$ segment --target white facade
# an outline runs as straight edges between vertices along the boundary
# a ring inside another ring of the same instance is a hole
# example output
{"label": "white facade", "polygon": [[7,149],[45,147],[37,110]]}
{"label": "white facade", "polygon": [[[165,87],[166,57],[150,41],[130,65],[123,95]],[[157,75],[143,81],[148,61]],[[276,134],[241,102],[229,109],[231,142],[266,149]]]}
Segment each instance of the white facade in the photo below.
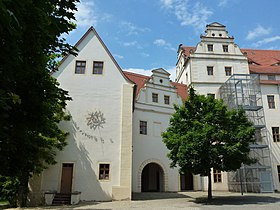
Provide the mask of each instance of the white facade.
{"label": "white facade", "polygon": [[[133,171],[132,175],[133,183],[133,192],[150,191],[179,191],[179,174],[177,169],[173,169],[169,168],[170,162],[166,155],[168,151],[164,143],[162,142],[161,133],[165,131],[169,124],[169,120],[174,111],[173,104],[182,104],[182,99],[177,93],[176,87],[170,83],[169,73],[162,69],[157,69],[152,71],[153,73],[151,77],[145,83],[144,87],[140,91],[136,99],[133,117]],[[159,166],[159,170],[151,168],[146,178],[143,171],[145,167],[149,167],[148,164],[156,164]],[[141,134],[140,127],[140,121],[147,123],[147,131]],[[157,94],[158,100],[157,102],[153,102],[152,98],[152,94]],[[165,104],[164,97],[168,97],[169,103]]]}
{"label": "white facade", "polygon": [[[57,71],[53,75],[58,81],[63,89],[67,90],[72,99],[67,105],[67,110],[71,116],[71,120],[66,122],[61,122],[61,128],[69,133],[67,140],[68,144],[62,152],[58,152],[56,159],[58,163],[44,171],[41,177],[41,192],[52,191],[61,192],[65,191],[62,186],[64,182],[69,182],[70,192],[81,192],[81,200],[94,200],[131,199],[132,141],[132,124],[133,92],[134,84],[126,78],[108,50],[94,29],[90,28],[83,38],[78,42],[77,46],[79,53],[77,57],[69,55],[64,60]],[[102,62],[103,66],[102,72],[98,74],[93,74],[93,64],[95,61]],[[85,66],[82,73],[77,73],[77,62],[84,62]],[[68,166],[73,173],[68,174],[69,178],[63,176],[63,169]],[[108,167],[108,175],[106,171],[102,167]]]}
{"label": "white facade", "polygon": [[[67,105],[67,110],[72,116],[71,121],[61,123],[61,128],[69,133],[67,140],[68,144],[62,152],[58,152],[56,159],[58,163],[46,169],[38,179],[34,181],[36,192],[42,193],[49,192],[65,192],[65,185],[69,187],[67,193],[80,192],[80,200],[93,201],[91,200],[101,201],[131,199],[131,192],[158,191],[207,190],[207,178],[190,174],[180,175],[177,168],[170,169],[170,161],[167,157],[168,150],[162,141],[161,135],[168,127],[170,117],[174,111],[173,104],[181,105],[187,97],[187,85],[193,85],[199,94],[215,94],[215,98],[219,98],[219,88],[234,74],[251,74],[256,65],[245,52],[254,53],[249,50],[242,50],[234,42],[234,38],[229,36],[224,26],[218,23],[213,23],[207,26],[206,33],[196,47],[189,47],[179,46],[176,68],[176,83],[170,81],[168,72],[161,68],[153,70],[151,77],[122,71],[95,30],[91,27],[76,45],[79,50],[77,58],[70,55],[64,58],[58,71],[53,74],[63,89],[67,90],[72,99]],[[276,70],[274,81],[269,80],[272,73],[258,72],[261,76],[261,87],[269,146],[271,150],[274,189],[280,191],[278,165],[280,171],[280,142],[273,142],[272,127],[280,127],[280,70]],[[218,181],[213,179],[213,190],[228,190],[228,173],[222,172],[217,177]],[[267,95],[274,95],[275,108],[272,109],[268,107]]]}
{"label": "white facade", "polygon": [[[250,74],[260,74],[260,85],[267,131],[268,135],[267,144],[269,145],[271,157],[271,166],[274,186],[272,188],[279,191],[280,187],[279,183],[280,179],[280,142],[273,142],[272,127],[280,127],[279,95],[280,75],[280,69],[279,65],[280,51],[272,51],[245,49],[240,49],[234,42],[233,37],[228,36],[225,26],[216,22],[206,26],[206,34],[201,36],[201,40],[196,47],[185,47],[180,44],[178,51],[178,60],[176,66],[176,81],[184,84],[191,85],[196,89],[199,94],[215,94],[216,99],[220,97],[219,88],[234,74],[239,74],[243,75]],[[222,182],[218,183],[214,183],[213,190],[228,190],[227,181],[228,175],[222,171]],[[268,96],[274,96],[275,108],[268,108]],[[231,70],[230,75],[226,75],[226,66]],[[213,71],[209,73],[207,67],[211,67]]]}

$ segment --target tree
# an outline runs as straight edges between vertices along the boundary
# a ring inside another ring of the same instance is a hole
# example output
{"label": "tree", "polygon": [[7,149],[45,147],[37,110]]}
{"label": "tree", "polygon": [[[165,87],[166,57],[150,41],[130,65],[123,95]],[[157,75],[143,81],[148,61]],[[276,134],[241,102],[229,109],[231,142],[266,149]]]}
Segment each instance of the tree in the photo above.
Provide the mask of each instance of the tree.
{"label": "tree", "polygon": [[208,199],[212,199],[211,172],[211,168],[223,171],[233,171],[239,169],[242,163],[246,164],[250,164],[255,161],[249,157],[249,146],[254,140],[254,133],[255,129],[243,110],[228,110],[221,100],[217,100],[212,97],[196,94],[192,86],[189,90],[189,96],[183,106],[175,106],[175,111],[170,120],[170,124],[166,131],[162,134],[163,140],[169,150],[168,156],[171,160],[171,167],[179,167],[181,173],[186,172],[208,176]]}
{"label": "tree", "polygon": [[55,155],[58,150],[62,150],[66,143],[66,133],[58,128],[58,123],[62,120],[66,120],[70,118],[65,112],[66,103],[70,98],[66,90],[60,89],[57,81],[51,77],[50,72],[57,63],[56,56],[71,53],[75,54],[75,48],[65,42],[61,35],[70,31],[76,27],[73,23],[77,0],[0,0],[0,57],[1,61],[0,68],[0,157],[1,163],[0,172],[0,176],[11,177],[7,180],[19,180],[19,185],[17,192],[18,203],[21,207],[26,205],[28,189],[28,180],[34,173],[39,173],[49,165],[55,163]]}

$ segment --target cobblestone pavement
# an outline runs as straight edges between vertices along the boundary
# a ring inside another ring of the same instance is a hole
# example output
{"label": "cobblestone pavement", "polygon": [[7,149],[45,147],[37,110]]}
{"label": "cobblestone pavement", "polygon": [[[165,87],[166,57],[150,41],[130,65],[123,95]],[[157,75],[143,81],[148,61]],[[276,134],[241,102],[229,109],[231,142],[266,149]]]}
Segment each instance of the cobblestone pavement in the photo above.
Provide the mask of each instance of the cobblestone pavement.
{"label": "cobblestone pavement", "polygon": [[266,194],[254,194],[248,193],[243,195],[243,197],[240,193],[220,192],[213,192],[213,201],[207,203],[206,196],[207,198],[207,192],[180,192],[178,193],[137,193],[133,195],[134,200],[130,201],[97,202],[82,202],[77,205],[37,207],[35,208],[24,208],[27,209],[31,209],[35,210],[39,209],[58,210],[62,209],[87,210],[92,209],[101,210],[144,210],[148,209],[163,210],[179,210],[211,210],[218,209],[235,210],[239,209],[250,210],[280,210],[280,193]]}

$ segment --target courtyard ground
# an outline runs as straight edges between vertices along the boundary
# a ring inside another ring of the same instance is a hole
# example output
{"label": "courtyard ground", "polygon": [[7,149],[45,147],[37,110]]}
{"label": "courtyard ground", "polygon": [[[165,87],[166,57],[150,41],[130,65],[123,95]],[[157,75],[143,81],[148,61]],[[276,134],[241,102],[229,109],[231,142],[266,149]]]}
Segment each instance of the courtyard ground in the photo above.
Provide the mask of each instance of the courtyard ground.
{"label": "courtyard ground", "polygon": [[212,210],[216,209],[235,210],[239,209],[248,210],[280,210],[280,193],[258,194],[246,193],[242,196],[240,193],[220,192],[213,192],[213,199],[211,202],[207,202],[207,192],[179,192],[177,193],[137,193],[133,194],[133,200],[131,201],[96,202],[82,202],[78,205],[52,206],[28,208],[23,208],[37,210],[41,209],[56,210],[64,209],[85,210],[93,209],[104,210],[143,210],[147,209],[164,210],[173,210],[177,209],[184,210]]}

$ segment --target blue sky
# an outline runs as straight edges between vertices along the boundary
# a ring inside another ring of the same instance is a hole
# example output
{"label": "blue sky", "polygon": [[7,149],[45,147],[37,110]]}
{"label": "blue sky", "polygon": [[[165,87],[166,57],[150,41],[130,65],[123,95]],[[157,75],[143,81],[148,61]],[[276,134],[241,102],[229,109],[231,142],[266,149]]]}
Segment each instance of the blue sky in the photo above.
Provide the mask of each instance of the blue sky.
{"label": "blue sky", "polygon": [[236,45],[237,44],[242,48],[267,49],[280,49],[280,0],[269,0],[265,1],[261,0],[82,0],[77,6],[79,11],[76,13],[77,25],[77,29],[71,32],[67,37],[67,41],[71,44],[75,44],[90,26],[94,26],[97,31],[123,70],[127,70],[148,75],[150,74],[150,70],[161,67],[169,71],[174,79],[175,68],[178,45],[181,43],[186,46],[195,46],[200,40],[200,34],[204,34],[206,24],[214,22],[218,22],[226,26],[230,36],[234,36]]}

